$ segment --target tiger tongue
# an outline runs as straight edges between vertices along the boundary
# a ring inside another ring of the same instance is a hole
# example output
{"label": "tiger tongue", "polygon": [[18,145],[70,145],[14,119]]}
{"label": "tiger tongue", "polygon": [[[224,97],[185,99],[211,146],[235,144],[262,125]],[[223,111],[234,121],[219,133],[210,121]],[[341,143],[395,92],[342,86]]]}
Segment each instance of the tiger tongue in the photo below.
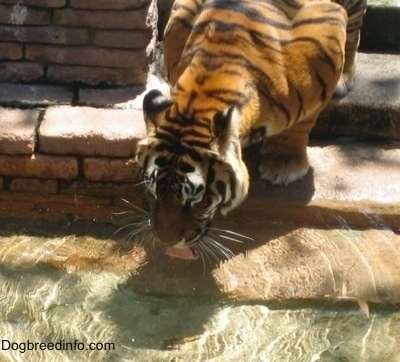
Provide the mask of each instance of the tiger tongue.
{"label": "tiger tongue", "polygon": [[193,249],[189,248],[179,248],[168,246],[167,247],[165,251],[165,255],[166,255],[177,258],[188,260],[195,260],[199,258],[199,255],[197,251]]}

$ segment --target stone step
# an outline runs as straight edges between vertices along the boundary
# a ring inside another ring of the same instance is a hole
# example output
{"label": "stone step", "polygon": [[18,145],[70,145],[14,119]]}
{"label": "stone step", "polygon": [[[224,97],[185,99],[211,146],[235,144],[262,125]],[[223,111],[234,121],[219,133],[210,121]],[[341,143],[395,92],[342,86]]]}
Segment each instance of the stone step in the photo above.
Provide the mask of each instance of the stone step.
{"label": "stone step", "polygon": [[361,33],[360,49],[363,51],[370,51],[392,53],[400,53],[400,28],[399,24],[400,14],[400,0],[369,0]]}
{"label": "stone step", "polygon": [[382,139],[400,140],[400,55],[359,53],[357,61],[356,80],[353,88],[347,96],[340,100],[333,100],[320,117],[312,133],[312,137],[330,139],[340,137],[350,137],[367,138],[375,140]]}
{"label": "stone step", "polygon": [[326,227],[351,228],[350,227],[391,229],[398,233],[400,232],[400,152],[399,143],[372,143],[354,141],[346,144],[313,142],[308,149],[309,160],[311,167],[310,172],[302,179],[287,186],[276,186],[258,180],[257,169],[257,153],[248,151],[247,160],[251,174],[251,185],[248,198],[240,207],[231,214],[230,218],[237,220],[259,221],[266,220],[278,222],[289,222]]}

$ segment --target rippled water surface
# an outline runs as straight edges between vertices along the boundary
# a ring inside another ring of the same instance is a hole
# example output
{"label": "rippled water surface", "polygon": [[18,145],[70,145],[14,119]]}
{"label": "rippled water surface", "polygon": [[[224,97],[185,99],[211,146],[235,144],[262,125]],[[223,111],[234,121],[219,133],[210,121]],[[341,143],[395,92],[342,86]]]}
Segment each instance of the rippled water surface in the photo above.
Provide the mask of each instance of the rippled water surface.
{"label": "rippled water surface", "polygon": [[[188,262],[179,262],[172,268],[170,259],[158,254],[149,259],[141,249],[117,240],[112,227],[89,225],[69,233],[52,226],[40,225],[40,232],[14,225],[4,227],[0,233],[0,335],[2,340],[1,361],[27,360],[31,361],[140,360],[197,360],[234,361],[246,359],[252,361],[400,361],[400,306],[391,303],[367,304],[367,310],[353,298],[348,301],[327,299],[322,295],[317,299],[283,301],[237,297],[230,289],[227,294],[221,289],[217,292],[218,278],[224,280],[215,269],[200,273]],[[67,350],[47,350],[23,351],[29,348],[28,342],[53,343]],[[345,231],[341,240],[354,239],[358,254],[364,253],[357,243],[369,246],[359,238],[360,232]],[[382,243],[392,243],[392,256],[397,249],[397,236],[383,235]],[[351,295],[350,284],[337,282],[340,296]],[[318,240],[323,243],[324,230],[301,232],[309,238],[318,234]],[[271,243],[289,243],[295,232],[275,239]],[[255,268],[252,254],[258,253],[255,247],[248,252],[249,267]],[[109,349],[91,351],[88,347],[91,342],[97,343],[94,347]],[[290,253],[281,248],[278,252],[286,254],[286,263],[290,263]],[[305,257],[308,252],[304,237],[301,252]],[[235,294],[246,294],[246,289],[238,285]],[[286,273],[281,267],[271,265],[277,273]],[[251,274],[257,279],[257,270],[246,275],[250,284]],[[200,284],[215,283],[214,287],[208,289]],[[167,293],[158,284],[167,285],[171,293]],[[383,255],[385,251],[378,247],[375,254]],[[267,262],[277,261],[266,253]],[[369,253],[360,257],[368,263]],[[313,242],[310,251],[320,247]],[[376,287],[381,288],[380,280],[375,280]],[[375,274],[373,266],[370,273]]]}

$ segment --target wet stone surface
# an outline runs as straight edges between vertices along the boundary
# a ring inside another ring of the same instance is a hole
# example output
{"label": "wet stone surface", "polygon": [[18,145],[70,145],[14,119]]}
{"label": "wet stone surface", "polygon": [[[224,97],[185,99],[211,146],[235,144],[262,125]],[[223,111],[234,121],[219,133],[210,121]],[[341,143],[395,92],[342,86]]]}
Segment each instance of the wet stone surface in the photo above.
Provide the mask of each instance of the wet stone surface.
{"label": "wet stone surface", "polygon": [[[399,353],[400,317],[399,300],[400,280],[399,269],[400,236],[388,230],[319,229],[271,223],[245,225],[238,220],[219,222],[218,226],[240,232],[247,230],[256,241],[240,245],[227,241],[223,242],[237,254],[232,260],[221,263],[176,260],[164,256],[160,248],[148,246],[145,250],[139,245],[125,240],[123,230],[116,234],[116,225],[106,224],[52,223],[9,220],[2,220],[0,226],[0,332],[4,339],[18,341],[74,341],[112,343],[113,351],[52,351],[26,352],[25,357],[33,361],[48,359],[150,358],[154,360],[177,359],[241,358],[277,360],[281,358],[296,360],[335,360],[339,356],[345,360],[374,360],[379,357],[392,362]],[[0,351],[0,358],[8,360],[20,357],[20,351]]]}

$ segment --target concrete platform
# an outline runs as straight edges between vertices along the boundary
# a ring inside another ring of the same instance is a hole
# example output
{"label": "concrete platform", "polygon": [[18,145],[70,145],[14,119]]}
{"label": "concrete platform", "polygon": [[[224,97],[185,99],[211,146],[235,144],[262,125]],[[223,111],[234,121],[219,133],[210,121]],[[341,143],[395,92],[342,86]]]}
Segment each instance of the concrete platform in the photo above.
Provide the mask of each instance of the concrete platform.
{"label": "concrete platform", "polygon": [[248,163],[252,172],[252,181],[249,196],[243,205],[233,213],[245,218],[250,214],[249,220],[257,214],[257,218],[276,221],[285,220],[323,226],[343,226],[349,225],[357,227],[381,227],[388,226],[400,231],[400,151],[398,143],[379,144],[353,141],[346,144],[313,142],[315,143],[307,149],[311,166],[310,172],[302,179],[285,187],[272,185],[266,182],[259,182],[256,169],[257,158],[251,150],[248,159]]}

